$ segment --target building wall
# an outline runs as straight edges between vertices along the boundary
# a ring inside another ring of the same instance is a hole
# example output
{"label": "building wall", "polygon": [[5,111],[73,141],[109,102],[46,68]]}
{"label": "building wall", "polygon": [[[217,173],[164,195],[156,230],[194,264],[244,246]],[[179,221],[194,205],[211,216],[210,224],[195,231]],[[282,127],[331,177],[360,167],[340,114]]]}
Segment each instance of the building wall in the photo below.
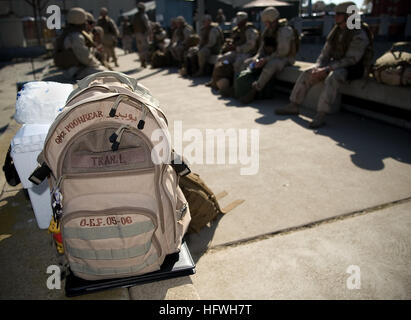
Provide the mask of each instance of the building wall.
{"label": "building wall", "polygon": [[[93,14],[95,18],[98,18],[99,12],[101,7],[107,7],[110,15],[116,22],[120,14],[120,10],[127,11],[133,9],[136,5],[136,0],[63,0],[42,0],[41,2],[46,4],[45,8],[50,5],[58,5],[62,10],[63,15],[64,13],[64,8],[67,10],[73,7],[81,7]],[[4,14],[8,11],[13,11],[16,16],[22,18],[22,17],[33,16],[33,9],[25,0],[0,0],[0,5],[1,9],[0,14]],[[43,9],[42,14],[43,16],[47,16],[46,9]]]}
{"label": "building wall", "polygon": [[162,26],[169,28],[171,19],[172,18],[182,15],[190,25],[193,25],[193,16],[195,3],[190,1],[178,0],[156,0],[156,18],[157,22],[161,22]]}
{"label": "building wall", "polygon": [[373,0],[372,3],[373,4],[372,11],[372,15],[374,16],[378,16],[384,14],[386,14],[392,16],[406,16],[411,13],[411,1],[409,0]]}

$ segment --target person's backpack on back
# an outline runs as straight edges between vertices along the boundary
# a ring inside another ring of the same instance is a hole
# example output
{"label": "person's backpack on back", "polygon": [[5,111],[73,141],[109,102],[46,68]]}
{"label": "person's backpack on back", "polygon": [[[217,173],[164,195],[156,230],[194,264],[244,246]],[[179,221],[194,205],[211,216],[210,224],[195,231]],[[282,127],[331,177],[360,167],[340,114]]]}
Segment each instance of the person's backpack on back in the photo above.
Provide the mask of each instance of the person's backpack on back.
{"label": "person's backpack on back", "polygon": [[91,280],[126,277],[152,272],[159,269],[166,255],[177,252],[190,222],[190,210],[183,193],[178,185],[179,176],[189,173],[188,166],[176,160],[170,164],[160,160],[160,153],[154,151],[153,133],[162,132],[167,139],[162,139],[163,154],[172,158],[167,119],[148,90],[131,78],[121,73],[108,71],[94,74],[78,81],[79,88],[71,93],[63,110],[51,126],[45,141],[44,148],[38,159],[42,166],[31,175],[31,181],[41,182],[47,175],[52,189],[53,229],[60,228],[65,256],[73,273],[80,278]]}

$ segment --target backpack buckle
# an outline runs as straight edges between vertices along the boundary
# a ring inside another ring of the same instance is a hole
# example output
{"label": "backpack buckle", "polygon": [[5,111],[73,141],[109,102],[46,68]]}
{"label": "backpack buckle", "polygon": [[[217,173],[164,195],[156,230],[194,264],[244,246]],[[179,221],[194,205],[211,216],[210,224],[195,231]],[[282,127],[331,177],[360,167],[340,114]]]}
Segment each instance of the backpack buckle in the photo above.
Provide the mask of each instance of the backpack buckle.
{"label": "backpack buckle", "polygon": [[173,155],[173,160],[171,161],[171,165],[179,176],[182,177],[187,175],[191,173],[191,171],[188,165],[181,156],[174,152],[173,151],[172,157]]}
{"label": "backpack buckle", "polygon": [[28,180],[36,185],[39,185],[50,175],[51,171],[49,167],[48,167],[46,163],[43,163],[40,167],[36,168],[32,174],[30,176]]}

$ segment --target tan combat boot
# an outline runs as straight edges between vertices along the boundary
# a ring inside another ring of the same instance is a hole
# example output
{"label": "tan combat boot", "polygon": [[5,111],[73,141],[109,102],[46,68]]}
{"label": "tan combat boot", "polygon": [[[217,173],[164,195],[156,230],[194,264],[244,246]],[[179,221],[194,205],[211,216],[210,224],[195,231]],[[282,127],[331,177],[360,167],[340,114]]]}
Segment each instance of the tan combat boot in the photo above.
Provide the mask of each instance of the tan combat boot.
{"label": "tan combat boot", "polygon": [[290,102],[288,105],[282,108],[275,110],[275,113],[279,115],[298,115],[299,113],[299,105],[293,102]]}
{"label": "tan combat boot", "polygon": [[311,123],[310,122],[309,126],[311,129],[315,129],[323,126],[324,124],[325,126],[325,121],[326,113],[324,112],[318,112]]}

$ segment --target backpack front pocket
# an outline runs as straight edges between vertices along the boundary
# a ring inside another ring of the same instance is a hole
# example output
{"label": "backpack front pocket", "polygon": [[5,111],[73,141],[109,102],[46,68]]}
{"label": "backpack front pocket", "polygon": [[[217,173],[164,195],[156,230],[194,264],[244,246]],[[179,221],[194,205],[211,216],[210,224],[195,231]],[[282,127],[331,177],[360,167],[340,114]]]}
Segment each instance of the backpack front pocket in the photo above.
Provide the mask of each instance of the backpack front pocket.
{"label": "backpack front pocket", "polygon": [[89,280],[120,277],[145,273],[159,269],[162,255],[161,248],[155,233],[158,227],[154,212],[141,208],[119,208],[96,212],[86,211],[73,212],[62,218],[62,235],[66,254],[72,271],[83,278]]}

